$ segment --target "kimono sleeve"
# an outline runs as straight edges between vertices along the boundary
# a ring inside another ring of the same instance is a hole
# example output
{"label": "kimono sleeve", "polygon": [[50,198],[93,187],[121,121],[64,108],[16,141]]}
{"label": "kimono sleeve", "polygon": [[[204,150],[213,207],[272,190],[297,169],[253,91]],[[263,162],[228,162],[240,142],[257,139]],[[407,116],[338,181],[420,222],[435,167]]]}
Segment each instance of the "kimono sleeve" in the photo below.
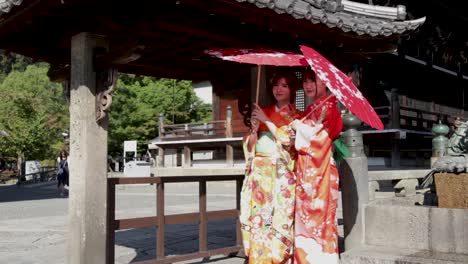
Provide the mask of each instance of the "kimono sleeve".
{"label": "kimono sleeve", "polygon": [[327,132],[329,136],[332,140],[338,137],[340,134],[343,128],[343,124],[340,111],[338,109],[336,104],[336,100],[333,102],[329,102],[325,103],[325,108],[324,106],[322,114],[323,116],[322,123]]}
{"label": "kimono sleeve", "polygon": [[247,132],[243,138],[243,145],[242,143],[244,154],[245,160],[248,160],[251,156],[255,154],[255,145],[257,141],[257,133],[253,133]]}
{"label": "kimono sleeve", "polygon": [[291,146],[292,143],[295,137],[295,133],[294,132],[288,125],[285,125],[278,128],[277,129],[275,133],[275,137],[277,141],[278,142],[282,145],[287,147]]}
{"label": "kimono sleeve", "polygon": [[298,125],[297,124],[296,130],[295,147],[297,151],[302,152],[307,152],[307,151],[312,143],[318,138],[318,134],[320,133],[324,133],[325,132],[323,124],[317,124],[313,126],[309,124],[306,124],[302,123]]}
{"label": "kimono sleeve", "polygon": [[311,145],[320,145],[325,143],[324,139],[329,138],[330,142],[337,137],[338,137],[343,127],[341,115],[336,106],[336,103],[331,102],[329,103],[327,102],[322,109],[316,121],[310,119],[306,119],[303,123],[297,126],[296,131],[296,135],[295,146],[298,151],[303,153],[307,153]]}

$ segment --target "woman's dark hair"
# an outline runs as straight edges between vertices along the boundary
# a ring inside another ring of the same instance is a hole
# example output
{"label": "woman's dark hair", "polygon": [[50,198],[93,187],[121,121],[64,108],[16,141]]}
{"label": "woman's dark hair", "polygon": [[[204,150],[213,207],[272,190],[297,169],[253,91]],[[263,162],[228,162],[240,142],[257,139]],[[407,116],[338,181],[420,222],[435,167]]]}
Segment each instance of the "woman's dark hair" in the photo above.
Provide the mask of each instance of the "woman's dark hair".
{"label": "woman's dark hair", "polygon": [[[316,73],[311,69],[307,69],[303,72],[302,81],[305,82],[306,80],[310,80],[314,82],[314,83],[318,83],[316,81]],[[319,90],[315,89],[315,98],[317,95],[318,91]]]}
{"label": "woman's dark hair", "polygon": [[290,90],[290,102],[293,103],[295,102],[295,98],[297,87],[298,81],[295,75],[291,72],[286,71],[282,71],[280,72],[276,72],[272,77],[270,80],[270,87],[269,91],[272,96],[273,96],[272,91],[273,86],[278,83],[280,79],[284,78]]}
{"label": "woman's dark hair", "polygon": [[303,72],[303,79],[301,80],[306,81],[304,80],[309,79],[315,82],[316,82],[316,74],[313,70],[309,69],[307,69],[307,70]]}
{"label": "woman's dark hair", "polygon": [[59,153],[59,157],[62,159],[64,157],[68,157],[68,155],[67,151],[64,150]]}

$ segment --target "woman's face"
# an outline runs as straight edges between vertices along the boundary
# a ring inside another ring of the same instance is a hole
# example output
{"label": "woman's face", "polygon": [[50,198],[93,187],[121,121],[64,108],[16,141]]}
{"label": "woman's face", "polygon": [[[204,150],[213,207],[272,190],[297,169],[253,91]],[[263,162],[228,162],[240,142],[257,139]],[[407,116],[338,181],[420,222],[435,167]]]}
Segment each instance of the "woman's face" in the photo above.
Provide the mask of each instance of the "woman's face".
{"label": "woman's face", "polygon": [[305,94],[308,97],[315,99],[320,97],[326,95],[326,85],[319,79],[314,80],[307,78],[303,81],[303,86]]}
{"label": "woman's face", "polygon": [[290,102],[291,92],[290,88],[287,83],[286,79],[283,77],[278,79],[277,83],[273,85],[272,90],[274,96],[277,102],[285,103],[289,103]]}

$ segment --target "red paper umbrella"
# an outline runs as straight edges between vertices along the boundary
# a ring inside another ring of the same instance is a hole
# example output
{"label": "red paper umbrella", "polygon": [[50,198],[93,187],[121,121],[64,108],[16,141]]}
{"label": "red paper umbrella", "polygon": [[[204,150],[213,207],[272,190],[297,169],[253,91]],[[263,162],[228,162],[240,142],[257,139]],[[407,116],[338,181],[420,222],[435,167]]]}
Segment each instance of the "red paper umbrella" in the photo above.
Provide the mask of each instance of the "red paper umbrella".
{"label": "red paper umbrella", "polygon": [[384,126],[382,122],[372,106],[368,102],[366,99],[353,83],[349,77],[332,64],[320,54],[310,47],[304,46],[300,46],[302,52],[306,60],[319,79],[326,83],[327,86],[342,104],[362,121],[370,126],[379,130],[383,130]]}
{"label": "red paper umbrella", "polygon": [[309,66],[303,55],[291,53],[284,53],[271,50],[263,49],[232,49],[219,49],[209,50],[205,52],[208,54],[217,57],[224,60],[232,61],[240,63],[245,63],[258,65],[257,87],[256,94],[256,103],[258,103],[260,82],[261,65],[280,66]]}

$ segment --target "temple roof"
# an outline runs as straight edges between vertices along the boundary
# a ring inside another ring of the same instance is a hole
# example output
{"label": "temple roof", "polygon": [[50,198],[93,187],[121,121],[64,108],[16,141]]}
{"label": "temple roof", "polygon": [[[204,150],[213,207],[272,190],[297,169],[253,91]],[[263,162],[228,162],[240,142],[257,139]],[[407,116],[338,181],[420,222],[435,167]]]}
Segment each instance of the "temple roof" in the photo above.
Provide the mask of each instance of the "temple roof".
{"label": "temple roof", "polygon": [[[425,17],[413,20],[406,20],[406,8],[402,5],[395,7],[389,7],[364,4],[352,1],[340,0],[247,0],[259,8],[267,8],[272,9],[280,14],[286,13],[298,19],[304,19],[309,20],[315,24],[321,23],[331,28],[338,28],[345,32],[353,32],[359,35],[381,36],[389,36],[393,34],[401,34],[407,31],[415,30],[424,23]],[[235,0],[239,2],[248,2],[245,0]]]}
{"label": "temple roof", "polygon": [[[356,2],[343,0],[235,0],[238,2],[248,2],[255,5],[260,8],[269,8],[280,14],[286,13],[297,19],[304,19],[309,20],[315,24],[321,23],[331,28],[338,28],[345,32],[353,32],[359,35],[381,36],[389,36],[393,34],[401,34],[407,31],[415,30],[424,23],[425,17],[413,20],[406,20],[406,8],[402,5],[395,7],[389,7],[374,5],[364,4]],[[19,6],[24,0],[0,0],[0,17],[4,14],[9,13],[15,6]]]}
{"label": "temple roof", "polygon": [[20,5],[23,1],[24,0],[0,0],[0,17],[4,14],[10,12],[14,6],[16,6]]}
{"label": "temple roof", "polygon": [[336,63],[341,60],[343,64],[353,60],[353,56],[395,51],[400,35],[415,29],[424,22],[424,18],[416,20],[406,20],[406,11],[403,6],[391,7],[375,6],[342,0],[204,0],[135,0],[131,2],[106,0],[0,0],[0,49],[17,53],[61,67],[70,63],[71,37],[81,32],[87,32],[103,36],[109,41],[109,49],[115,54],[120,53],[119,60],[110,59],[119,71],[138,74],[181,79],[205,80],[231,66],[231,72],[239,72],[238,68],[251,67],[247,65],[228,65],[220,60],[206,57],[205,50],[216,48],[263,48],[281,51],[299,52],[299,45],[307,45],[314,48]]}

